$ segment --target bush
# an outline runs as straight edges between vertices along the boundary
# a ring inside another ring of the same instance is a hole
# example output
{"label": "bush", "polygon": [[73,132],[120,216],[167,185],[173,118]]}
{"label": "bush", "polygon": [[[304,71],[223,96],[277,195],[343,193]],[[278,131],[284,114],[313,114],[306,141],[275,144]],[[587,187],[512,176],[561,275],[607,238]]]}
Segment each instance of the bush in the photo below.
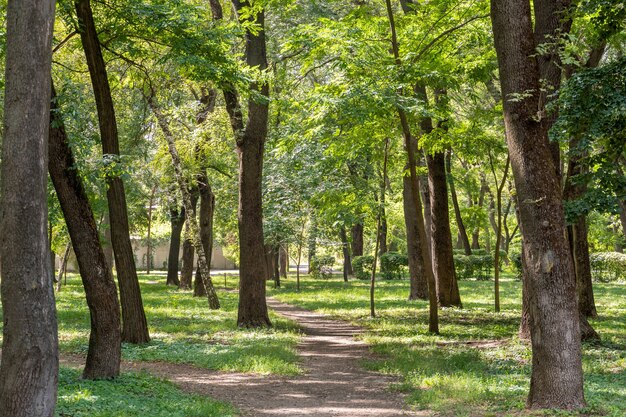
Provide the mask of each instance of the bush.
{"label": "bush", "polygon": [[388,252],[380,256],[380,266],[382,275],[384,279],[402,279],[405,271],[406,267],[408,267],[408,256],[395,252]]}
{"label": "bush", "polygon": [[366,255],[364,256],[355,256],[352,261],[353,270],[357,279],[364,280],[370,279],[374,260],[373,256]]}
{"label": "bush", "polygon": [[514,268],[514,272],[516,273],[516,279],[517,279],[521,280],[523,272],[522,269],[522,254],[520,253],[514,253],[509,256],[509,257]]}
{"label": "bush", "polygon": [[472,255],[468,256],[462,255],[455,255],[454,258],[455,269],[458,279],[467,279],[474,277],[478,280],[487,280],[491,279],[494,260],[493,256],[489,254],[485,255]]}
{"label": "bush", "polygon": [[311,269],[311,276],[314,278],[329,278],[332,274],[332,267],[335,262],[335,258],[331,256],[313,256],[311,260],[310,271]]}
{"label": "bush", "polygon": [[626,280],[626,254],[615,252],[600,252],[591,254],[590,258],[592,277],[595,281],[605,282],[620,281]]}

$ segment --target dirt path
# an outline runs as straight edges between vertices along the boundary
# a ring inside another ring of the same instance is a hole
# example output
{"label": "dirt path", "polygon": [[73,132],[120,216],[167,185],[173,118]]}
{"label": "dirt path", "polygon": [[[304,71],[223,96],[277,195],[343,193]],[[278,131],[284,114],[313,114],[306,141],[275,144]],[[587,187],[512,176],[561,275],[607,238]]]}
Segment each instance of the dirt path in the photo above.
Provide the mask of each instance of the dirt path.
{"label": "dirt path", "polygon": [[363,370],[359,363],[363,359],[371,356],[366,344],[354,338],[361,330],[345,322],[329,319],[322,315],[279,302],[270,298],[267,304],[278,313],[299,323],[305,334],[297,348],[306,374],[295,377],[271,377],[255,375],[217,372],[186,365],[144,362],[124,363],[124,370],[144,370],[173,382],[186,391],[202,394],[233,404],[249,417],[273,416],[361,417],[429,416],[428,412],[414,412],[408,411],[401,394],[388,391],[389,384],[398,381],[394,378]]}

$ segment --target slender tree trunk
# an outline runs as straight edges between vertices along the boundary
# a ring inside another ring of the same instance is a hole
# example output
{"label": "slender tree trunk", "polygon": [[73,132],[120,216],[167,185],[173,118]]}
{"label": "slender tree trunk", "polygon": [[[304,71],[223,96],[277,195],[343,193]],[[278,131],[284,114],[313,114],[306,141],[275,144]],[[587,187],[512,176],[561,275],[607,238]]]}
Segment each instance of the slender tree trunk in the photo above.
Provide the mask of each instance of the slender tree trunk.
{"label": "slender tree trunk", "polygon": [[[484,201],[487,189],[485,181],[483,176],[481,179],[481,187],[479,195],[478,203],[478,207],[481,208],[484,206]],[[480,249],[480,244],[479,240],[480,234],[480,227],[476,227],[472,234],[472,240],[471,249]]]}
{"label": "slender tree trunk", "polygon": [[458,235],[466,256],[471,255],[471,247],[466,229],[461,215],[460,208],[452,174],[451,169],[452,164],[451,159],[451,152],[449,149],[446,153],[446,160],[445,160],[448,183],[450,190],[451,200],[452,200],[458,231]]}
{"label": "slender tree trunk", "polygon": [[312,262],[312,258],[316,255],[317,247],[317,236],[318,232],[317,227],[317,218],[314,212],[311,216],[311,226],[309,230],[308,241],[308,272],[310,275],[312,271],[311,268]]}
{"label": "slender tree trunk", "polygon": [[375,308],[375,279],[379,248],[382,236],[382,223],[384,214],[385,194],[386,183],[385,183],[384,179],[387,175],[388,151],[390,138],[386,138],[385,141],[383,168],[383,180],[381,186],[381,204],[378,211],[377,222],[377,237],[375,246],[370,285],[370,317],[374,318],[376,317]]}
{"label": "slender tree trunk", "polygon": [[[122,341],[132,343],[145,343],[150,340],[146,318],[143,306],[130,237],[126,198],[122,179],[118,176],[109,176],[107,180],[107,198],[111,224],[111,235],[121,300],[123,324],[122,335]],[[80,33],[94,92],[99,122],[103,153],[107,157],[119,159],[120,155],[116,118],[105,64],[100,46],[89,0],[76,0],[75,4],[80,27]]]}
{"label": "slender tree trunk", "polygon": [[507,179],[510,163],[510,158],[507,156],[505,169],[499,185],[491,153],[489,150],[489,161],[493,177],[497,187],[496,192],[496,206],[497,222],[495,230],[496,236],[496,245],[494,257],[494,297],[495,311],[500,313],[500,284],[499,280],[500,276],[500,249],[502,237],[501,231],[502,229],[502,192]]}
{"label": "slender tree trunk", "polygon": [[102,226],[104,230],[103,242],[102,244],[105,257],[108,266],[112,273],[114,264],[113,248],[111,237],[111,226],[109,217],[108,208],[104,210],[105,212],[103,217]]}
{"label": "slender tree trunk", "polygon": [[[198,185],[200,196],[200,212],[199,216],[200,226],[200,236],[207,258],[209,269],[211,265],[211,255],[213,251],[213,221],[215,206],[215,197],[210,186],[206,173],[202,173],[198,179]],[[194,296],[205,296],[206,292],[203,284],[199,267],[196,271],[194,286]]]}
{"label": "slender tree trunk", "polygon": [[352,243],[351,241],[352,256],[363,256],[363,248],[364,242],[363,238],[364,230],[364,226],[362,223],[358,223],[352,226],[351,231]]}
{"label": "slender tree trunk", "polygon": [[[432,254],[432,212],[431,199],[428,181],[428,175],[424,175],[419,177],[419,184],[418,184],[423,204],[423,213],[424,223],[427,240],[427,247],[429,254]],[[420,165],[426,166],[425,158]],[[421,149],[418,154],[422,154]],[[432,266],[432,259],[431,264]]]}
{"label": "slender tree trunk", "polygon": [[47,141],[49,125],[51,47],[54,16],[54,1],[10,0],[6,10],[6,55],[4,101],[4,134],[2,144],[1,184],[2,208],[0,243],[0,256],[2,264],[1,296],[4,323],[0,369],[0,415],[9,417],[53,417],[57,396],[58,368],[58,343],[56,313],[47,232]]}
{"label": "slender tree trunk", "polygon": [[287,247],[285,245],[281,245],[279,251],[279,255],[280,273],[281,277],[285,278],[286,279],[287,278],[287,274],[289,258]]}
{"label": "slender tree trunk", "polygon": [[[428,240],[425,228],[419,189],[420,186],[416,168],[417,164],[417,160],[414,147],[412,145],[414,139],[411,134],[410,126],[406,114],[402,108],[398,106],[397,110],[403,133],[409,168],[412,202],[416,208],[417,216],[417,224],[418,238],[420,242],[421,252],[421,262],[427,275],[428,288],[429,292],[429,331],[433,333],[439,333],[438,322],[438,312],[436,288],[436,284],[433,272],[430,254],[428,250]],[[389,20],[392,43],[392,51],[396,66],[401,68],[402,64],[399,55],[399,48],[397,40],[393,10],[390,0],[386,0],[386,8]]]}
{"label": "slender tree trunk", "polygon": [[[556,408],[573,409],[585,406],[583,387],[579,322],[573,264],[565,235],[565,221],[559,180],[548,142],[546,122],[537,117],[540,108],[540,75],[533,32],[529,0],[491,0],[491,12],[504,106],[504,115],[507,140],[520,208],[521,229],[524,239],[526,266],[526,286],[531,325],[531,336],[533,357],[530,392],[527,403],[529,408]],[[509,99],[516,94],[524,94],[523,98],[516,100]]]}
{"label": "slender tree trunk", "polygon": [[[103,252],[96,223],[80,176],[76,169],[76,165],[59,111],[55,101],[56,96],[53,89],[52,95],[51,124],[48,141],[49,147],[49,160],[48,169],[63,212],[79,267],[90,315],[91,328],[86,363],[82,378],[91,379],[104,379],[118,376],[120,371],[121,347],[120,310],[115,283]],[[70,244],[68,243],[62,264],[67,262]]]}
{"label": "slender tree trunk", "polygon": [[386,215],[386,211],[384,207],[385,202],[384,193],[381,196],[381,202],[383,209],[381,220],[379,253],[379,256],[381,256],[389,251],[387,242],[388,230],[387,220]]}
{"label": "slender tree trunk", "polygon": [[273,259],[273,278],[275,282],[275,288],[280,288],[281,286],[280,278],[279,263],[279,259],[280,255],[279,254],[280,246],[278,245],[274,245],[272,249]]}
{"label": "slender tree trunk", "polygon": [[433,265],[437,286],[437,296],[439,304],[444,307],[454,306],[462,307],[454,265],[452,241],[449,219],[448,198],[445,165],[445,157],[443,152],[439,152],[432,155],[426,155],[429,175],[429,188],[431,203],[431,215],[432,223],[431,242]]}
{"label": "slender tree trunk", "polygon": [[149,202],[148,213],[147,241],[146,258],[146,274],[149,275],[151,270],[152,248],[151,234],[152,218],[153,208],[156,190],[158,187],[154,186],[151,191]]}
{"label": "slender tree trunk", "polygon": [[[404,175],[403,180],[403,202],[404,214],[407,238],[407,250],[410,281],[410,291],[408,299],[413,300],[421,299],[428,300],[428,290],[427,273],[424,268],[426,267],[421,261],[421,255],[422,249],[420,245],[418,226],[418,214],[411,195],[411,179],[409,175]],[[412,146],[417,147],[414,139]],[[405,167],[405,173],[409,168]]]}
{"label": "slender tree trunk", "polygon": [[66,244],[66,245],[65,249],[61,258],[60,263],[59,271],[57,277],[57,292],[61,290],[62,286],[62,279],[67,267],[67,264],[72,247],[71,245],[71,241]]}
{"label": "slender tree trunk", "polygon": [[178,276],[179,266],[179,260],[181,239],[181,235],[185,221],[185,209],[183,206],[180,211],[175,206],[170,209],[170,218],[171,230],[169,250],[168,261],[168,270],[166,282],[166,285],[171,285],[180,286],[181,284]]}
{"label": "slender tree trunk", "polygon": [[[182,196],[186,213],[195,212],[192,203],[192,199],[183,174],[181,161],[177,151],[174,136],[170,130],[168,121],[154,101],[154,90],[148,99],[148,103],[168,143],[168,149],[171,156],[177,182]],[[193,237],[193,244],[198,256],[198,267],[200,268],[202,280],[206,290],[208,303],[210,309],[220,309],[220,303],[211,279],[209,265],[207,259],[206,253],[202,244],[198,223],[195,216],[188,216],[187,220]]]}
{"label": "slender tree trunk", "polygon": [[344,261],[343,266],[343,274],[344,282],[348,282],[348,277],[353,274],[349,244],[347,237],[347,233],[345,227],[346,226],[340,226],[340,237],[342,244],[342,249]]}
{"label": "slender tree trunk", "polygon": [[[185,212],[187,220],[185,227],[184,234],[182,260],[181,275],[180,279],[182,288],[190,288],[193,276],[195,253],[193,242],[194,236],[193,236],[189,227],[189,216],[196,218],[197,202],[199,198],[199,194],[198,187],[194,186],[190,189],[192,212],[193,213]],[[207,263],[210,263],[207,258]]]}

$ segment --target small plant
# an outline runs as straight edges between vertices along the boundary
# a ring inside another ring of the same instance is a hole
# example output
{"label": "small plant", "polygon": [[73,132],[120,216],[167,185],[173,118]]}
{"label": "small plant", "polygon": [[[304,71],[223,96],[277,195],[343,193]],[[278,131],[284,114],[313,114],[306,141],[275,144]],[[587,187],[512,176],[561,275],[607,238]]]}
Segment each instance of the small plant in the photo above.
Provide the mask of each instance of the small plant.
{"label": "small plant", "polygon": [[332,274],[332,267],[335,262],[335,258],[331,256],[312,256],[310,268],[311,270],[311,276],[314,278],[329,278]]}
{"label": "small plant", "polygon": [[408,256],[395,252],[388,252],[380,256],[380,266],[382,275],[384,279],[402,279],[405,271],[406,267],[408,267]]}
{"label": "small plant", "polygon": [[373,256],[366,255],[364,256],[358,256],[354,257],[352,262],[353,270],[357,279],[364,280],[370,279],[374,260]]}

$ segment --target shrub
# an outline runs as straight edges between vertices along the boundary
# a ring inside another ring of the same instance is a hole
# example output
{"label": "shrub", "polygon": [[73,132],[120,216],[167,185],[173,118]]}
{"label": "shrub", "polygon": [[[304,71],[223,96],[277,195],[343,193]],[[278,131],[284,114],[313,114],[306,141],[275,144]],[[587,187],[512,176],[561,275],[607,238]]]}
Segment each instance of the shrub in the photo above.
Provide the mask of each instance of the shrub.
{"label": "shrub", "polygon": [[517,279],[521,280],[523,271],[522,270],[522,254],[520,253],[514,253],[509,256],[509,258],[514,268],[514,272],[516,273],[516,279]]}
{"label": "shrub", "polygon": [[457,279],[468,279],[472,277],[474,272],[474,266],[469,256],[462,254],[454,254],[454,262]]}
{"label": "shrub", "polygon": [[626,254],[615,252],[599,252],[590,255],[590,259],[592,274],[592,278],[596,281],[604,282],[621,281],[626,280]]}
{"label": "shrub", "polygon": [[472,255],[468,256],[462,255],[455,255],[454,258],[455,269],[458,279],[467,279],[474,277],[478,280],[487,280],[491,279],[494,260],[493,256],[489,254],[485,255]]}
{"label": "shrub", "polygon": [[405,268],[408,267],[408,256],[395,252],[388,252],[380,256],[380,266],[382,275],[384,279],[402,279],[404,274]]}
{"label": "shrub", "polygon": [[311,276],[314,278],[329,278],[332,274],[332,267],[335,262],[335,258],[331,256],[313,256],[311,260],[310,271],[311,269]]}
{"label": "shrub", "polygon": [[357,279],[364,280],[370,279],[374,260],[373,256],[366,255],[364,256],[355,256],[352,261],[353,270]]}

